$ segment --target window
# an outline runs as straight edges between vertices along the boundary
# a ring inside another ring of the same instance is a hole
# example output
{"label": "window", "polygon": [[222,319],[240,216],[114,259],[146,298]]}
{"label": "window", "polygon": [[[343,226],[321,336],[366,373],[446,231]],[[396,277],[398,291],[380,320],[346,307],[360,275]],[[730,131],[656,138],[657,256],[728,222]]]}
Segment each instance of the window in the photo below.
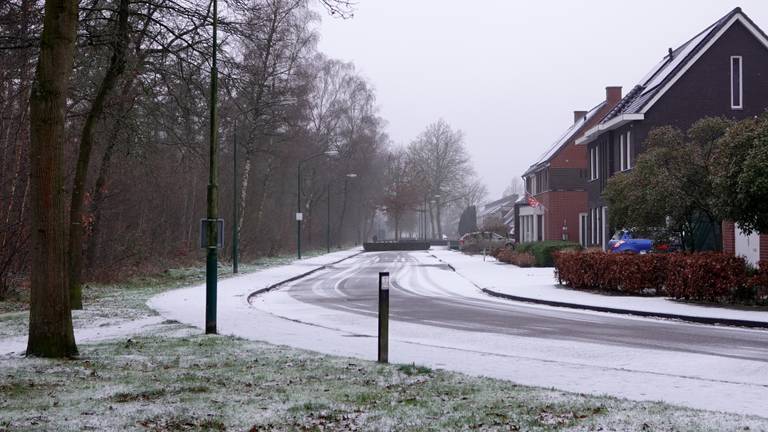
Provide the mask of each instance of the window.
{"label": "window", "polygon": [[587,213],[579,213],[579,243],[583,246],[587,247],[587,241],[588,237],[587,233],[588,225]]}
{"label": "window", "polygon": [[620,135],[620,163],[621,171],[627,170],[631,168],[631,132],[628,131],[625,137],[625,133]]}
{"label": "window", "polygon": [[598,147],[594,147],[590,149],[590,175],[589,179],[594,180],[598,178],[598,170],[599,162],[598,151]]}
{"label": "window", "polygon": [[742,56],[731,56],[731,109],[742,109],[743,105],[742,96],[743,98],[742,61]]}
{"label": "window", "polygon": [[624,134],[620,134],[620,144],[619,142],[620,150],[620,167],[621,171],[627,170],[626,166],[625,149],[625,145]]}

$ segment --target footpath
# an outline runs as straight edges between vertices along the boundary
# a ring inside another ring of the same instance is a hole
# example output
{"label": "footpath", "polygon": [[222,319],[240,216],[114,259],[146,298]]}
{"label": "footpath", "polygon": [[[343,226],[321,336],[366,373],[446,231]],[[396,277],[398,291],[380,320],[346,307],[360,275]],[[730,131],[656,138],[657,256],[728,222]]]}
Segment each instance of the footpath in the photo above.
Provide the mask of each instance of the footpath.
{"label": "footpath", "polygon": [[469,255],[443,248],[437,249],[433,248],[430,253],[441,261],[449,265],[460,275],[470,281],[487,294],[512,300],[562,307],[641,316],[675,319],[692,322],[759,328],[768,328],[768,311],[743,310],[734,308],[683,303],[670,298],[658,297],[624,296],[605,295],[568,289],[559,285],[553,268],[523,268],[500,262],[489,256]]}

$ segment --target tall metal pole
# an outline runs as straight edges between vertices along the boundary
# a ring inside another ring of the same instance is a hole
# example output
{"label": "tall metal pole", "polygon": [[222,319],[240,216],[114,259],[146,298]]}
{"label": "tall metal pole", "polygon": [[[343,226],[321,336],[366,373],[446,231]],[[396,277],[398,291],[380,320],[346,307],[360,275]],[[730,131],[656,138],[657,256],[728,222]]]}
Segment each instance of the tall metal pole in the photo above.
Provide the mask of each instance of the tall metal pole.
{"label": "tall metal pole", "polygon": [[237,172],[237,136],[238,132],[237,125],[237,120],[235,120],[234,125],[233,154],[233,216],[232,225],[233,229],[232,236],[232,255],[233,273],[238,273],[239,269],[239,258],[238,254],[239,230],[238,221],[239,205],[237,183],[238,183]]}
{"label": "tall metal pole", "polygon": [[296,216],[297,222],[297,257],[300,261],[301,257],[301,207],[301,161],[299,161],[297,171],[297,212]]}
{"label": "tall metal pole", "polygon": [[218,81],[217,60],[217,16],[218,12],[217,0],[213,0],[212,8],[213,24],[212,32],[213,42],[212,62],[210,88],[210,126],[209,183],[207,189],[207,231],[208,236],[206,266],[206,311],[205,334],[213,334],[217,333],[217,322],[216,318],[217,306],[217,267],[218,255],[217,246],[218,236],[216,219],[218,219],[218,153],[217,130],[218,123],[217,102]]}
{"label": "tall metal pole", "polygon": [[326,235],[326,239],[327,253],[330,253],[330,242],[331,242],[330,238],[331,224],[330,219],[331,213],[330,209],[331,203],[331,195],[330,197],[331,191],[330,187],[331,185],[331,181],[329,181],[327,187],[327,218]]}

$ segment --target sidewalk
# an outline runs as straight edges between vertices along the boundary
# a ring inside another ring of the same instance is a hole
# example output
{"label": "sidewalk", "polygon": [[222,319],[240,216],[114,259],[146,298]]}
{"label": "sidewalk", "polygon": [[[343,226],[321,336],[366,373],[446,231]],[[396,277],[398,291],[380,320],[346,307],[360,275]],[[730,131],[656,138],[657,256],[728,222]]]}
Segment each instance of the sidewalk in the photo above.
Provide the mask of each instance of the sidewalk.
{"label": "sidewalk", "polygon": [[522,268],[498,262],[493,257],[472,256],[449,250],[433,248],[430,253],[454,268],[456,272],[473,283],[489,295],[515,300],[555,306],[633,315],[665,318],[710,324],[718,324],[760,328],[768,328],[768,312],[739,310],[722,307],[685,304],[666,298],[658,297],[614,296],[589,293],[560,287],[555,277],[553,268]]}

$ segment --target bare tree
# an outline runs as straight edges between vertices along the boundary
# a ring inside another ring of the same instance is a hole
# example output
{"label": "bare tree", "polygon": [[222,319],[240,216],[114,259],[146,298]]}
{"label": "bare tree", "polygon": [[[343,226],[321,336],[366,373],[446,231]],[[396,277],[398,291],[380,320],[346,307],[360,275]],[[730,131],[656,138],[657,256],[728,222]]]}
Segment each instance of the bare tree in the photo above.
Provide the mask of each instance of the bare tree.
{"label": "bare tree", "polygon": [[460,130],[453,130],[448,123],[441,119],[429,125],[409,146],[409,153],[415,168],[425,185],[424,192],[428,199],[428,209],[434,233],[441,237],[443,233],[441,213],[442,207],[454,197],[447,198],[450,191],[461,190],[466,183],[470,182],[474,174],[468,156],[464,147],[463,135]]}
{"label": "bare tree", "polygon": [[64,113],[67,95],[67,87],[73,63],[78,19],[77,0],[46,0],[38,63],[30,97],[30,164],[32,215],[32,238],[30,321],[27,354],[46,357],[62,357],[75,355],[77,351],[74,337],[66,278],[66,242],[64,216],[65,204],[63,183],[64,131]]}

